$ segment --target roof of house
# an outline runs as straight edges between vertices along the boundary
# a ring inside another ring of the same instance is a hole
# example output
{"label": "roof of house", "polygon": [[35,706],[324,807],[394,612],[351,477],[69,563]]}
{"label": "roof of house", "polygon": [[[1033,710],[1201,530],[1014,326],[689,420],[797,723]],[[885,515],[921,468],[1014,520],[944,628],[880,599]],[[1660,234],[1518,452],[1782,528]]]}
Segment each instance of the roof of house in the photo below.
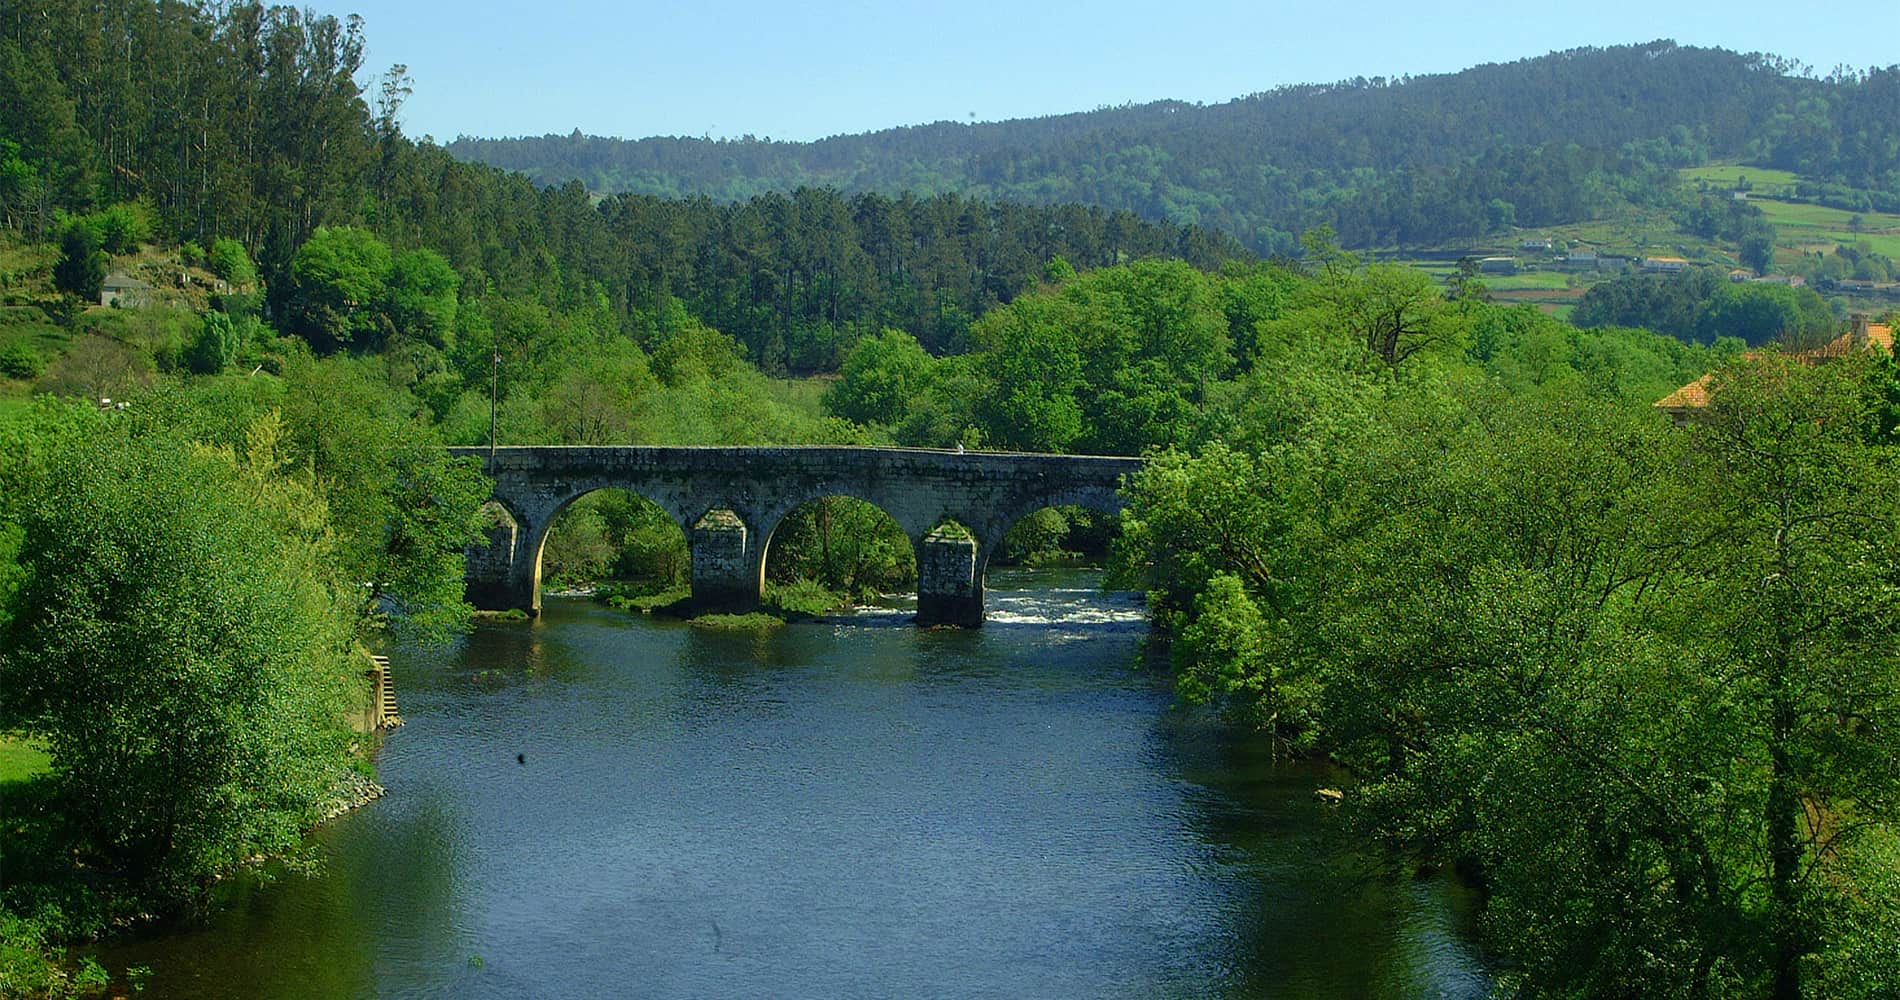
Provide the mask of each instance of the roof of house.
{"label": "roof of house", "polygon": [[1714,375],[1710,372],[1679,388],[1652,405],[1657,408],[1669,411],[1705,408],[1708,404],[1710,399],[1710,390]]}
{"label": "roof of house", "polygon": [[101,287],[107,288],[130,289],[150,288],[151,284],[121,272],[114,272],[107,275]]}
{"label": "roof of house", "polygon": [[[1715,373],[1709,373],[1679,388],[1652,405],[1664,411],[1675,412],[1705,408],[1709,403]],[[1796,353],[1794,358],[1811,363],[1848,356],[1857,350],[1854,340],[1855,334],[1850,331],[1818,347]],[[1890,353],[1894,351],[1894,335],[1891,326],[1880,324],[1869,324],[1866,330],[1866,345],[1877,345]],[[1761,357],[1761,351],[1744,352],[1743,358]]]}
{"label": "roof of house", "polygon": [[[1806,360],[1820,360],[1848,356],[1856,350],[1853,332],[1848,332],[1819,347],[1799,353],[1797,357]],[[1866,344],[1877,345],[1891,354],[1894,349],[1894,338],[1891,326],[1879,324],[1869,324],[1866,330]]]}

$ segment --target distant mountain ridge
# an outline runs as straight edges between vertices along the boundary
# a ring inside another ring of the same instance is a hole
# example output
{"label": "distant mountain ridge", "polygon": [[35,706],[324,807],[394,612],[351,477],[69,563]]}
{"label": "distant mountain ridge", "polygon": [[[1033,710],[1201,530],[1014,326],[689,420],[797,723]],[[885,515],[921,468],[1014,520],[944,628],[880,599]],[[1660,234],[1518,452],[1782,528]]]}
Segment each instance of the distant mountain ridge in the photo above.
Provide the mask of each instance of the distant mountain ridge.
{"label": "distant mountain ridge", "polygon": [[1578,49],[1446,74],[1283,87],[1211,106],[1169,101],[978,125],[942,122],[799,143],[751,139],[651,138],[631,141],[573,134],[511,139],[458,138],[446,148],[457,157],[524,172],[542,185],[578,180],[592,190],[734,201],[810,185],[858,191],[944,193],[1038,204],[1077,202],[1230,231],[1263,253],[1289,251],[1302,228],[1332,224],[1347,245],[1417,245],[1480,234],[1511,225],[1543,225],[1591,216],[1623,201],[1650,198],[1673,168],[1713,159],[1746,158],[1900,196],[1900,157],[1884,154],[1900,145],[1900,77],[1893,68],[1819,79],[1793,75],[1791,64],[1774,57],[1664,42]]}

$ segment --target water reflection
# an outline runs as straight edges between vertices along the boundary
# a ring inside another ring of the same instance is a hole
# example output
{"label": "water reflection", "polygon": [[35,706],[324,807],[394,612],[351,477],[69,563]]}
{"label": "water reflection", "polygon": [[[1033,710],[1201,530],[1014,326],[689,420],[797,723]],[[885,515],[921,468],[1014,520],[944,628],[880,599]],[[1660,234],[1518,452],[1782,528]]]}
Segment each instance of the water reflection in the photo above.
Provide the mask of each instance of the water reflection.
{"label": "water reflection", "polygon": [[918,632],[895,609],[787,628],[762,637],[714,632],[553,600],[540,622],[487,625],[451,649],[395,651],[406,726],[389,740],[380,763],[390,797],[325,829],[315,841],[327,861],[321,873],[242,893],[206,927],[110,951],[109,965],[148,964],[158,971],[147,997],[881,996],[1464,997],[1486,992],[1456,903],[1441,884],[1392,878],[1359,856],[1311,791],[1326,777],[1314,767],[1277,761],[1202,715],[1172,707],[1164,671],[1144,669],[1142,610],[1131,595],[1099,595],[1073,576],[991,576],[992,628]]}

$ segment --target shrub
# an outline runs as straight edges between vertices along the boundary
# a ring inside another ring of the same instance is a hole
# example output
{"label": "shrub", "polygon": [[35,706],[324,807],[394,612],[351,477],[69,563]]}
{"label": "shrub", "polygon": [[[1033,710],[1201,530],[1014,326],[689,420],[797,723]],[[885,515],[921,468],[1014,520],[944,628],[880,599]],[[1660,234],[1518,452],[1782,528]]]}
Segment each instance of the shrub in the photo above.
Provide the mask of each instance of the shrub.
{"label": "shrub", "polygon": [[44,362],[40,355],[28,344],[16,341],[0,348],[0,375],[24,381],[38,378],[44,367]]}
{"label": "shrub", "polygon": [[213,242],[208,255],[208,267],[214,275],[234,286],[247,286],[255,283],[257,279],[254,263],[243,245],[234,239],[218,238]]}
{"label": "shrub", "polygon": [[60,257],[54,267],[53,274],[55,287],[80,299],[95,300],[99,297],[110,259],[102,247],[100,236],[96,230],[82,221],[76,221],[68,226],[62,238]]}
{"label": "shrub", "polygon": [[184,352],[184,362],[187,368],[196,374],[214,374],[229,366],[236,357],[241,338],[236,325],[228,315],[216,311],[205,315],[198,333]]}

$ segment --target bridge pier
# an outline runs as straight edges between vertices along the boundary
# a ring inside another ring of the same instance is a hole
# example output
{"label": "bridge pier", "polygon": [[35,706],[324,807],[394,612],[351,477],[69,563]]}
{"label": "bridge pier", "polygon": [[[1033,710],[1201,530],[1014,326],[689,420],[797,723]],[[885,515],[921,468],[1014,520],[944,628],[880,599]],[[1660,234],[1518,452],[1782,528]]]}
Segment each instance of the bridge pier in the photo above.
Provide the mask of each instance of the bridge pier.
{"label": "bridge pier", "polygon": [[539,611],[536,574],[537,567],[528,566],[529,559],[519,557],[523,542],[519,525],[512,518],[502,517],[483,531],[487,543],[470,546],[466,551],[466,599],[471,606],[481,611],[503,611],[518,610],[533,615]]}
{"label": "bridge pier", "polygon": [[968,628],[980,627],[983,623],[983,581],[977,565],[977,543],[967,533],[939,526],[915,544],[918,583],[917,624],[924,627],[944,625]]}
{"label": "bridge pier", "polygon": [[716,509],[707,513],[692,528],[689,539],[691,600],[694,607],[701,609],[742,612],[757,609],[761,599],[762,568],[759,561],[758,540],[733,511]]}

